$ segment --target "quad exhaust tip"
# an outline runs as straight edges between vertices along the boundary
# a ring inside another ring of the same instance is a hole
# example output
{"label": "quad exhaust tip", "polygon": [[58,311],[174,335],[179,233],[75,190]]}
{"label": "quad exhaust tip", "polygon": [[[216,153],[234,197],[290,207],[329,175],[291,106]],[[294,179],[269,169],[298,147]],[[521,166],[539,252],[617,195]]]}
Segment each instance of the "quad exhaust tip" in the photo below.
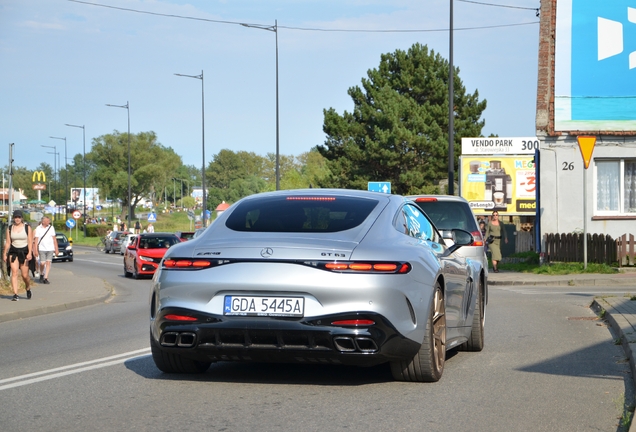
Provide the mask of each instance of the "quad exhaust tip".
{"label": "quad exhaust tip", "polygon": [[196,334],[192,332],[165,332],[161,337],[160,344],[165,347],[177,347],[190,348],[194,346],[196,342]]}
{"label": "quad exhaust tip", "polygon": [[333,339],[335,347],[338,351],[345,352],[352,352],[373,353],[378,351],[378,347],[376,343],[373,339],[366,337],[356,337],[342,336],[338,336]]}

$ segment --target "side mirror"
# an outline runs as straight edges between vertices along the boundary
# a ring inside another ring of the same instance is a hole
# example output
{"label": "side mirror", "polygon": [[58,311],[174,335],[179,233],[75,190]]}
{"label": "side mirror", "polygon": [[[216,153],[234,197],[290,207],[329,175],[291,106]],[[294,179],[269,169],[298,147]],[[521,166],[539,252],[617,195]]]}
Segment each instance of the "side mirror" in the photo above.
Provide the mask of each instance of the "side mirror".
{"label": "side mirror", "polygon": [[[469,246],[474,242],[474,238],[470,232],[460,229],[450,229],[451,238],[454,243],[446,249],[443,255],[445,257],[450,255],[463,246]],[[442,236],[445,238],[447,236]]]}

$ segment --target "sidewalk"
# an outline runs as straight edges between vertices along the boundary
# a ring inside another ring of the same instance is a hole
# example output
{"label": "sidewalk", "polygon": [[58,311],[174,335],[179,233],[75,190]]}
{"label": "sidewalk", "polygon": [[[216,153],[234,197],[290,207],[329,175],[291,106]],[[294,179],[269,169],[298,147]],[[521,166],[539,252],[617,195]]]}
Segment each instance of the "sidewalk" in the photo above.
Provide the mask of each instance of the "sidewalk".
{"label": "sidewalk", "polygon": [[12,295],[0,295],[0,322],[26,318],[90,305],[106,301],[114,295],[111,288],[102,279],[90,277],[77,278],[70,270],[64,268],[66,264],[54,264],[49,274],[50,284],[46,285],[36,282],[32,284],[32,299],[28,300],[24,291],[19,293],[20,298],[18,302],[11,301]]}

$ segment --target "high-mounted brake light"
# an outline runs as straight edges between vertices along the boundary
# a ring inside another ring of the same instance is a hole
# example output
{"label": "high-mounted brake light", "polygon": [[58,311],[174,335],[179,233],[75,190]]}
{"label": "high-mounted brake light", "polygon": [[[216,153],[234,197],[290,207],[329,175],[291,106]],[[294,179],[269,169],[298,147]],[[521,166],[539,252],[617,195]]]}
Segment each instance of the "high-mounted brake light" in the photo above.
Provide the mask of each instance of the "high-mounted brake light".
{"label": "high-mounted brake light", "polygon": [[438,201],[438,199],[433,197],[420,197],[415,199],[415,202],[434,202]]}
{"label": "high-mounted brake light", "polygon": [[365,319],[353,319],[351,320],[343,320],[335,321],[331,323],[332,325],[345,326],[368,326],[373,325],[376,323],[374,321]]}
{"label": "high-mounted brake light", "polygon": [[169,314],[164,316],[165,320],[178,321],[196,321],[199,320],[195,317],[183,315]]}
{"label": "high-mounted brake light", "polygon": [[335,201],[336,199],[335,197],[315,196],[290,196],[285,199],[291,201]]}

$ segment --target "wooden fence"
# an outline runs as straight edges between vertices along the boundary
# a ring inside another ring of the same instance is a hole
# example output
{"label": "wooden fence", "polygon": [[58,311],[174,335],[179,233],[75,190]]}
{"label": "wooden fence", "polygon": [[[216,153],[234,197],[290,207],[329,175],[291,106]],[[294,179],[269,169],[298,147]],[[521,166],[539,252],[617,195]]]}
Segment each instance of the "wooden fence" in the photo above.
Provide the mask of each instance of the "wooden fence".
{"label": "wooden fence", "polygon": [[617,258],[619,267],[622,267],[624,265],[635,265],[636,258],[635,243],[633,234],[624,234],[616,240]]}
{"label": "wooden fence", "polygon": [[[544,236],[545,244],[545,253],[544,257],[547,262],[583,262],[584,258],[583,253],[583,234],[547,234]],[[587,262],[594,263],[604,263],[610,265],[617,262],[617,243],[610,235],[594,234],[587,234]]]}

